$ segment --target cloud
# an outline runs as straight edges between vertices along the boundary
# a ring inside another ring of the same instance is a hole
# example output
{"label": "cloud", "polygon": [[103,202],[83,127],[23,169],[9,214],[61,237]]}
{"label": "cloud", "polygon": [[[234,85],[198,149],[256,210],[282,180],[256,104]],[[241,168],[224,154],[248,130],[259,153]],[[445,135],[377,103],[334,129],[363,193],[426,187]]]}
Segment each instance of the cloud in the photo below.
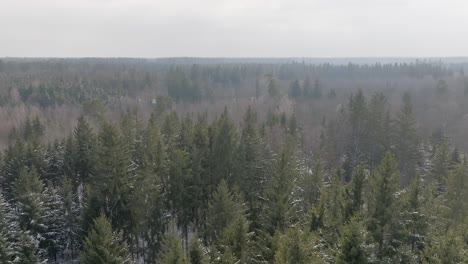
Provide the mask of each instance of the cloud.
{"label": "cloud", "polygon": [[273,0],[169,0],[165,1],[155,0],[3,0],[0,15],[1,29],[0,56],[70,56],[75,57],[90,56],[157,57],[180,56],[205,56],[209,57],[232,56],[244,57],[265,56],[271,57],[296,56],[329,57],[354,56],[455,56],[467,55],[468,38],[465,33],[468,29],[468,2],[459,0]]}

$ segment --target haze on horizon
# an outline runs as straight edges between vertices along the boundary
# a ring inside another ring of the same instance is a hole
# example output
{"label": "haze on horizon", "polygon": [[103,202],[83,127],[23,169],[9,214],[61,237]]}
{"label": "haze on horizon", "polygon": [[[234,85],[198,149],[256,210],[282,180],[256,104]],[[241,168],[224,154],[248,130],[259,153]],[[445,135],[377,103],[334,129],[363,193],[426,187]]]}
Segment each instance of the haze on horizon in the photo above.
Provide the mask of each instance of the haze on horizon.
{"label": "haze on horizon", "polygon": [[448,57],[468,55],[468,1],[460,0],[272,0],[213,0],[193,1],[173,0],[169,1],[151,0],[47,0],[40,1],[28,0],[3,0],[0,9],[0,37],[0,57],[224,57]]}

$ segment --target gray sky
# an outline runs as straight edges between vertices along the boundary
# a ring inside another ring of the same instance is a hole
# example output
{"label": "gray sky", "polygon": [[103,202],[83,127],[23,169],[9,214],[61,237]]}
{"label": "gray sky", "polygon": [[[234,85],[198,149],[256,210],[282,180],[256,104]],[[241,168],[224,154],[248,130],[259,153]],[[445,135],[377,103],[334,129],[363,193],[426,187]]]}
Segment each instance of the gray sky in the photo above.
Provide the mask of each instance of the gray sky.
{"label": "gray sky", "polygon": [[0,56],[31,57],[174,57],[185,56],[208,57],[319,57],[415,57],[468,56],[468,0],[261,0],[23,0],[0,0]]}

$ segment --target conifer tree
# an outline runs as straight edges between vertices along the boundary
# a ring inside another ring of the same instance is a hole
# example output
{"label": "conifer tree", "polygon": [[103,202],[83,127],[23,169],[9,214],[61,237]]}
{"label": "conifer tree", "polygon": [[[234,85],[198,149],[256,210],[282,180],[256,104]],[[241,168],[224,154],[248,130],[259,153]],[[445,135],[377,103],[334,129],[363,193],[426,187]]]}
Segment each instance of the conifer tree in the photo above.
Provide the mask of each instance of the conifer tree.
{"label": "conifer tree", "polygon": [[180,240],[176,233],[174,224],[170,229],[170,230],[165,236],[158,263],[165,264],[188,264],[188,262]]}
{"label": "conifer tree", "polygon": [[357,217],[353,217],[348,224],[346,224],[343,228],[339,242],[340,247],[338,255],[336,256],[335,263],[340,264],[364,264],[368,263],[367,255],[366,251],[364,247],[365,241],[364,234],[365,236],[365,230],[362,224]]}
{"label": "conifer tree", "polygon": [[236,131],[233,123],[229,116],[226,107],[223,113],[210,127],[210,151],[209,166],[211,171],[209,179],[209,192],[212,193],[216,188],[222,179],[226,179],[232,182],[233,180],[234,164],[237,139]]}
{"label": "conifer tree", "polygon": [[420,155],[418,147],[419,147],[419,140],[416,129],[416,123],[413,112],[410,95],[406,93],[403,98],[404,104],[401,110],[397,114],[395,125],[395,148],[399,166],[399,170],[401,174],[401,180],[404,186],[409,184],[416,173],[416,165]]}
{"label": "conifer tree", "polygon": [[131,225],[131,212],[129,206],[133,194],[134,180],[129,154],[122,140],[121,135],[115,125],[108,123],[104,123],[102,130],[99,135],[99,139],[100,143],[98,152],[99,156],[96,175],[93,178],[93,186],[95,194],[100,202],[101,209],[105,213],[116,228],[123,230],[123,232],[129,232]]}
{"label": "conifer tree", "polygon": [[349,187],[349,193],[351,201],[351,208],[352,206],[351,212],[354,213],[361,211],[362,207],[364,203],[364,191],[365,187],[366,175],[365,167],[362,163],[354,172],[350,183],[348,189]]}
{"label": "conifer tree", "polygon": [[189,263],[192,264],[208,264],[208,258],[206,254],[205,250],[197,234],[196,231],[190,241],[189,248]]}
{"label": "conifer tree", "polygon": [[460,222],[468,218],[468,212],[467,214],[468,206],[468,173],[466,167],[466,160],[455,169],[455,170],[450,173],[448,178],[446,195],[450,209],[451,213],[450,212],[451,219]]}
{"label": "conifer tree", "polygon": [[18,208],[20,212],[19,223],[21,229],[30,231],[33,236],[36,236],[43,233],[44,229],[43,227],[44,205],[44,198],[43,193],[44,185],[33,167],[29,170],[24,166],[20,171],[17,179],[14,184],[14,193]]}
{"label": "conifer tree", "polygon": [[291,221],[294,216],[293,212],[296,205],[293,201],[292,193],[294,188],[293,184],[297,181],[299,172],[298,171],[298,165],[295,156],[293,142],[289,140],[284,146],[276,160],[274,165],[272,177],[269,180],[265,195],[267,200],[267,208],[266,208],[268,220],[268,226],[269,232],[273,235],[275,231],[284,231]]}
{"label": "conifer tree", "polygon": [[87,264],[126,264],[133,263],[127,246],[122,237],[122,232],[117,232],[112,230],[111,224],[103,214],[94,220],[94,224],[88,233],[84,241],[83,249],[80,254],[80,263]]}
{"label": "conifer tree", "polygon": [[301,230],[297,227],[288,229],[285,233],[279,236],[278,247],[275,254],[274,263],[281,264],[295,263],[297,264],[320,263],[325,263],[317,254],[314,250],[315,243],[313,235],[307,232]]}
{"label": "conifer tree", "polygon": [[14,240],[15,236],[15,232],[17,228],[13,220],[12,209],[10,205],[6,202],[0,193],[0,263],[8,264],[13,263],[14,256],[15,254],[15,250],[16,244]]}
{"label": "conifer tree", "polygon": [[94,134],[89,124],[83,115],[81,115],[78,120],[78,122],[73,134],[76,145],[75,161],[73,165],[75,166],[78,178],[77,180],[77,184],[82,183],[88,183],[90,179],[95,172],[96,168],[96,139]]}
{"label": "conifer tree", "polygon": [[396,257],[397,237],[395,233],[399,231],[400,227],[397,226],[397,215],[394,213],[399,211],[398,201],[396,198],[396,194],[399,189],[399,175],[396,162],[392,154],[387,153],[377,170],[375,176],[371,178],[370,190],[369,211],[368,227],[377,245],[377,256],[380,261],[393,257]]}
{"label": "conifer tree", "polygon": [[27,231],[20,231],[16,249],[16,255],[14,263],[25,264],[37,264],[42,263],[39,257],[38,252],[39,251],[38,246],[38,241]]}
{"label": "conifer tree", "polygon": [[73,260],[76,256],[75,254],[78,250],[79,246],[79,236],[81,232],[80,213],[81,209],[78,203],[78,198],[76,194],[73,190],[72,181],[68,178],[64,178],[62,182],[61,188],[59,192],[63,205],[63,209],[60,213],[63,220],[63,245],[64,250],[69,250]]}
{"label": "conifer tree", "polygon": [[404,222],[405,232],[405,239],[411,250],[411,253],[415,255],[417,259],[420,259],[420,255],[424,248],[427,234],[427,226],[428,218],[426,214],[424,191],[421,179],[419,175],[417,175],[411,184],[407,189],[405,194],[402,213]]}
{"label": "conifer tree", "polygon": [[234,197],[228,187],[227,183],[223,180],[218,186],[212,197],[210,201],[208,210],[207,229],[207,236],[209,240],[214,242],[219,241],[225,228],[229,226],[234,220],[240,209],[236,202]]}
{"label": "conifer tree", "polygon": [[236,177],[237,183],[242,191],[245,193],[245,197],[248,207],[249,219],[256,224],[261,210],[260,198],[263,196],[265,177],[265,160],[263,160],[262,146],[262,142],[256,127],[256,111],[249,106],[245,114],[242,132],[237,153],[237,170]]}
{"label": "conifer tree", "polygon": [[446,144],[442,143],[438,148],[435,155],[435,160],[434,160],[431,172],[431,177],[434,181],[436,188],[436,195],[440,195],[444,193],[448,176],[450,171],[449,170],[449,160],[447,146]]}

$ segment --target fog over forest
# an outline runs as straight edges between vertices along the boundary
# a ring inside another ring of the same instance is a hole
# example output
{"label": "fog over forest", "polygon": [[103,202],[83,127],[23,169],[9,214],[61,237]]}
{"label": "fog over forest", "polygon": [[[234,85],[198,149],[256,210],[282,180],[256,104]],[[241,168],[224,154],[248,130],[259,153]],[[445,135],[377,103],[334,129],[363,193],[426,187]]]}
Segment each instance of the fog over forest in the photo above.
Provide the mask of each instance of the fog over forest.
{"label": "fog over forest", "polygon": [[173,0],[5,0],[0,4],[0,158],[0,264],[268,264],[468,264],[468,39],[468,2],[460,0],[366,0],[356,1],[316,0],[209,0],[195,1]]}

